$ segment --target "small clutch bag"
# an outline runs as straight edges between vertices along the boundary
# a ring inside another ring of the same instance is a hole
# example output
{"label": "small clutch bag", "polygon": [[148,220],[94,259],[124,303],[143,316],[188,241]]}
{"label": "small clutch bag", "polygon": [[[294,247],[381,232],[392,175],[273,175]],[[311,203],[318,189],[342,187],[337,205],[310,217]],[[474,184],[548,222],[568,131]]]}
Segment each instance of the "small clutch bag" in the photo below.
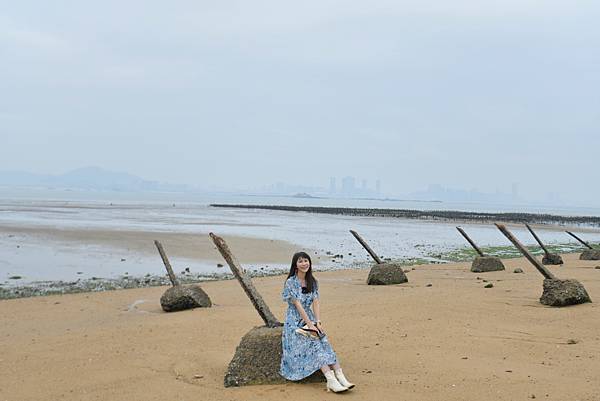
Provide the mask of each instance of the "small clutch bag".
{"label": "small clutch bag", "polygon": [[300,335],[302,335],[308,338],[317,340],[321,338],[324,334],[318,330],[308,328],[308,327],[305,323],[305,325],[301,327],[296,329],[295,332]]}

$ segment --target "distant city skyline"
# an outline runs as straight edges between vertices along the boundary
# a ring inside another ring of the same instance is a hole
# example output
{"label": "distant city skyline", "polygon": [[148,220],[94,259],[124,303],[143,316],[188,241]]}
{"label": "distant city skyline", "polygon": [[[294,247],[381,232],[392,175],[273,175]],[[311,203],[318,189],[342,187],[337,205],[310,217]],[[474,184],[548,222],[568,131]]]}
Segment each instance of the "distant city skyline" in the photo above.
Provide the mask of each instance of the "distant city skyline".
{"label": "distant city skyline", "polygon": [[[329,185],[302,183],[298,184],[281,181],[257,187],[210,186],[194,185],[183,183],[172,183],[138,177],[130,173],[107,170],[97,167],[82,167],[56,175],[43,175],[22,171],[0,171],[0,192],[3,187],[27,188],[25,187],[72,188],[111,191],[168,191],[184,193],[189,192],[219,192],[267,194],[287,196],[304,195],[322,197],[386,199],[393,198],[412,200],[439,201],[472,201],[488,203],[503,203],[507,204],[534,203],[553,205],[594,206],[594,204],[575,204],[565,201],[559,193],[550,191],[540,198],[522,198],[519,191],[520,183],[514,182],[505,190],[497,189],[493,192],[485,192],[475,188],[446,187],[440,184],[427,184],[416,190],[391,193],[381,191],[381,180],[342,176],[340,186],[336,177],[329,177]],[[356,185],[360,181],[360,188]]]}
{"label": "distant city skyline", "polygon": [[345,176],[340,178],[341,183],[338,187],[337,181],[337,177],[329,177],[329,187],[319,185],[301,184],[292,184],[281,181],[273,184],[260,187],[260,191],[281,194],[308,193],[319,196],[348,197],[348,198],[357,197],[380,197],[381,181],[376,179],[374,187],[369,187],[369,179],[363,178],[360,179],[361,186],[357,187],[358,178],[350,176]]}

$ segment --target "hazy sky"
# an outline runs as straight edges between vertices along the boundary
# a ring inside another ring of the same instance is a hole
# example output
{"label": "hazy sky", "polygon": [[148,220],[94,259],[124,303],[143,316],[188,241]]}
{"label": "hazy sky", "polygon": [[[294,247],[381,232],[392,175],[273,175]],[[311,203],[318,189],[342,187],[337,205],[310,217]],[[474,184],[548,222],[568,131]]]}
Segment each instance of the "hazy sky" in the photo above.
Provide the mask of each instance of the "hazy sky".
{"label": "hazy sky", "polygon": [[546,192],[560,192],[565,199],[588,203],[600,198],[597,172],[600,149],[600,3],[596,1],[509,0],[401,1],[136,1],[0,1],[0,170],[22,170],[41,173],[60,173],[82,166],[94,165],[167,182],[227,186],[256,186],[278,182],[328,186],[329,176],[381,179],[385,192],[399,194],[421,189],[432,183],[490,192],[498,189],[509,193],[512,182],[518,182],[524,196],[543,197]]}

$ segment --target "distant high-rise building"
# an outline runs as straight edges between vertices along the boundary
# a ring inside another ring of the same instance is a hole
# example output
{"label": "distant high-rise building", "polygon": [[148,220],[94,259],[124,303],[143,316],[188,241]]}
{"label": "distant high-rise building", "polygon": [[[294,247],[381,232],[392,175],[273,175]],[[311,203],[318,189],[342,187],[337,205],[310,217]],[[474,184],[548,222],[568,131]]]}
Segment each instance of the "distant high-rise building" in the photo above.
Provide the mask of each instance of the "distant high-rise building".
{"label": "distant high-rise building", "polygon": [[336,178],[334,177],[330,177],[330,181],[329,192],[331,194],[335,194],[336,192]]}
{"label": "distant high-rise building", "polygon": [[376,180],[376,191],[377,195],[380,195],[381,191],[381,182],[378,178],[378,180]]}
{"label": "distant high-rise building", "polygon": [[367,189],[367,181],[366,179],[362,179],[361,188],[364,191],[368,190]]}
{"label": "distant high-rise building", "polygon": [[512,200],[514,201],[518,200],[519,196],[519,187],[518,183],[514,182],[512,184],[512,192],[511,190]]}
{"label": "distant high-rise building", "polygon": [[355,191],[355,178],[353,177],[347,176],[342,179],[342,193],[345,195],[352,195]]}

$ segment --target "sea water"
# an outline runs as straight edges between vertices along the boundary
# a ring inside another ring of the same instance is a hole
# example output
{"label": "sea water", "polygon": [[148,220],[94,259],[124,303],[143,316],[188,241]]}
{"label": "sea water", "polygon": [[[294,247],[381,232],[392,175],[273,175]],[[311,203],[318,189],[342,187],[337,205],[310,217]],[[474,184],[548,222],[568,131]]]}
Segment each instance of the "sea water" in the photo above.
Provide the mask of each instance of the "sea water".
{"label": "sea water", "polygon": [[[350,233],[350,229],[357,230],[379,255],[396,260],[422,259],[440,262],[441,254],[469,246],[455,229],[456,223],[439,221],[373,217],[360,217],[265,210],[214,208],[211,203],[410,209],[427,210],[451,210],[485,212],[520,212],[600,216],[600,209],[565,208],[467,203],[452,203],[387,200],[366,200],[256,196],[223,194],[176,194],[164,193],[142,194],[78,191],[13,191],[0,191],[0,227],[16,227],[66,229],[92,229],[184,233],[202,235],[215,232],[226,239],[228,235],[283,240],[315,253],[315,267],[330,269],[369,266],[370,258]],[[20,233],[12,234],[4,229],[0,239],[0,283],[11,285],[46,280],[75,280],[95,277],[115,278],[127,275],[164,274],[164,268],[158,255],[141,254],[91,243],[73,245],[50,238],[43,239]],[[480,247],[511,245],[492,224],[460,223]],[[194,272],[204,274],[222,273],[214,261],[170,257],[177,270],[185,267]],[[552,230],[539,230],[538,234],[546,244],[575,243],[560,227]],[[267,271],[289,268],[289,261],[248,264],[241,260],[244,267],[252,271]],[[511,231],[526,245],[536,244],[525,228],[515,228]],[[581,235],[591,242],[600,242],[600,232],[587,232]]]}

